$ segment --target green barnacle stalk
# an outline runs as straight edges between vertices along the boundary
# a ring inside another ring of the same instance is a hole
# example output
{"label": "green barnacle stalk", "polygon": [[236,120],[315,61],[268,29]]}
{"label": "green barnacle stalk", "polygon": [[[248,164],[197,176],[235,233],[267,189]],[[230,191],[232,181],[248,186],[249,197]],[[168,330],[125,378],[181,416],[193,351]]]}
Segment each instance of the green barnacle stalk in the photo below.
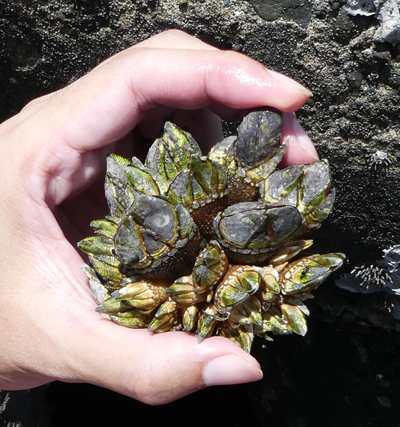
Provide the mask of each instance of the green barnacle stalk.
{"label": "green barnacle stalk", "polygon": [[124,267],[124,271],[129,275],[145,274],[149,277],[165,279],[175,278],[180,273],[189,273],[200,248],[201,237],[188,211],[181,205],[174,205],[162,197],[141,195],[134,200],[131,207],[120,221],[115,237],[115,247],[114,252]]}
{"label": "green barnacle stalk", "polygon": [[237,168],[235,159],[234,150],[235,143],[237,139],[237,136],[229,136],[218,143],[212,147],[208,155],[208,158],[218,163],[223,166],[227,170],[233,170]]}
{"label": "green barnacle stalk", "polygon": [[[92,292],[96,297],[96,299],[99,303],[99,298],[97,294],[101,293],[101,287],[105,284],[112,288],[119,285],[119,283],[123,278],[120,271],[120,262],[113,256],[114,243],[113,239],[119,222],[119,218],[111,217],[106,217],[105,219],[92,221],[90,224],[97,236],[87,237],[78,243],[78,248],[89,255],[91,267],[88,267],[84,270],[88,277],[91,285]],[[90,272],[91,269],[96,275],[96,280]],[[100,283],[98,276],[102,278],[102,283]]]}
{"label": "green barnacle stalk", "polygon": [[296,208],[292,206],[282,206],[270,207],[262,202],[244,202],[229,207],[216,216],[213,224],[217,239],[227,253],[228,257],[233,263],[254,264],[260,264],[267,260],[271,253],[293,236],[301,224],[302,220],[301,216]]}
{"label": "green barnacle stalk", "polygon": [[301,196],[298,208],[301,213],[305,218],[308,228],[319,228],[323,220],[328,216],[332,209],[335,198],[335,190],[332,186],[329,165],[327,160],[323,160],[304,167],[304,173],[303,184],[301,187]]}
{"label": "green barnacle stalk", "polygon": [[226,313],[236,306],[243,303],[253,294],[258,290],[263,280],[264,273],[261,267],[242,265],[240,266],[233,266],[229,269],[221,283],[216,288],[214,297],[215,305],[220,313]]}
{"label": "green barnacle stalk", "polygon": [[226,168],[228,180],[228,204],[232,205],[241,202],[258,200],[259,192],[258,187],[276,168],[281,161],[287,149],[287,141],[280,145],[282,119],[280,113],[270,110],[260,110],[249,113],[243,120],[238,129],[238,138],[229,137],[218,144],[209,152],[209,158],[218,162]]}
{"label": "green barnacle stalk", "polygon": [[146,328],[153,317],[154,309],[150,312],[145,312],[141,310],[131,308],[129,311],[124,311],[108,314],[104,316],[107,317],[115,323],[119,325],[135,329],[142,329]]}
{"label": "green barnacle stalk", "polygon": [[303,165],[293,165],[284,169],[278,170],[273,173],[266,179],[261,187],[261,195],[266,203],[272,204],[285,203],[290,205],[297,206],[299,195],[299,190],[302,182],[303,174]]}
{"label": "green barnacle stalk", "polygon": [[238,135],[234,150],[235,155],[235,159],[239,167],[245,168],[259,165],[267,159],[272,159],[279,148],[279,143],[282,133],[281,129],[282,123],[282,118],[279,112],[271,110],[257,110],[249,113],[242,121],[238,128]]}
{"label": "green barnacle stalk", "polygon": [[246,301],[238,305],[234,306],[230,312],[229,321],[234,324],[247,325],[262,325],[262,318],[261,313],[262,309],[260,301],[255,295],[251,295]]}
{"label": "green barnacle stalk", "polygon": [[110,297],[104,300],[96,309],[97,312],[105,314],[114,314],[126,312],[132,310],[132,305],[126,302],[127,301],[118,300],[110,296]]}
{"label": "green barnacle stalk", "polygon": [[134,329],[142,329],[147,327],[149,319],[149,315],[138,313],[130,312],[119,313],[115,315],[109,315],[110,320],[119,325],[122,326]]}
{"label": "green barnacle stalk", "polygon": [[341,253],[333,253],[322,255],[317,254],[303,257],[291,263],[281,271],[281,281],[280,281],[282,292],[287,295],[293,295],[305,293],[315,289],[332,273],[341,267],[345,259],[345,255]]}
{"label": "green barnacle stalk", "polygon": [[159,175],[154,171],[144,166],[138,158],[132,157],[131,164],[124,167],[123,171],[129,183],[133,189],[137,192],[141,194],[153,195],[157,196],[167,191],[168,185],[166,181]]}
{"label": "green barnacle stalk", "polygon": [[94,236],[88,237],[79,242],[78,245],[79,249],[86,253],[90,255],[106,255],[111,256],[113,255],[114,243],[112,239],[108,237],[106,237],[99,235],[101,236]]}
{"label": "green barnacle stalk", "polygon": [[142,194],[153,195],[158,196],[167,190],[168,186],[167,182],[156,172],[145,167],[138,159],[134,157],[130,160],[114,154],[107,156],[107,166],[105,188],[105,192],[111,215],[120,217],[129,209],[137,195]]}
{"label": "green barnacle stalk", "polygon": [[96,234],[110,239],[113,239],[115,235],[118,225],[120,221],[120,219],[121,218],[108,216],[104,219],[94,220],[90,223],[90,225]]}
{"label": "green barnacle stalk", "polygon": [[198,341],[199,343],[208,337],[212,336],[218,325],[221,320],[224,320],[218,310],[216,306],[212,303],[208,303],[202,307],[201,312],[198,319],[196,333],[198,337]]}
{"label": "green barnacle stalk", "polygon": [[299,211],[303,218],[303,223],[302,230],[309,230],[318,228],[324,219],[328,216],[332,209],[335,198],[335,191],[332,186],[328,161],[323,160],[310,165],[305,165],[291,166],[282,170],[278,170],[268,177],[261,188],[261,193],[264,201],[269,204],[284,204],[295,206]]}
{"label": "green barnacle stalk", "polygon": [[249,113],[238,127],[238,137],[229,137],[214,146],[210,151],[209,158],[218,162],[227,169],[233,172],[239,170],[244,174],[243,177],[247,176],[256,182],[260,182],[273,172],[282,159],[286,151],[286,144],[280,145],[282,119],[280,113],[270,110],[260,110]]}
{"label": "green barnacle stalk", "polygon": [[259,300],[263,310],[270,307],[270,306],[277,298],[281,293],[279,273],[276,269],[271,266],[262,267],[263,273],[263,280],[260,284],[259,290],[257,292],[257,296]]}
{"label": "green barnacle stalk", "polygon": [[283,316],[286,320],[288,325],[293,332],[299,335],[304,336],[307,331],[307,325],[305,315],[302,310],[295,306],[288,304],[283,304],[279,307]]}
{"label": "green barnacle stalk", "polygon": [[157,172],[165,181],[169,182],[182,170],[189,164],[192,156],[196,154],[201,155],[201,150],[197,143],[189,133],[181,129],[172,122],[166,122],[164,126],[164,131],[162,137],[156,140],[150,148],[147,156],[145,162],[146,167]]}
{"label": "green barnacle stalk", "polygon": [[212,240],[208,244],[199,254],[195,262],[192,273],[193,283],[198,292],[203,292],[219,284],[219,283],[223,278],[228,269],[229,265],[228,259],[225,253],[222,249],[220,245],[216,240]]}
{"label": "green barnacle stalk", "polygon": [[120,270],[121,264],[119,260],[113,256],[103,255],[94,255],[89,257],[90,264],[99,275],[107,286],[111,287],[118,286],[123,279],[123,275]]}
{"label": "green barnacle stalk", "polygon": [[273,307],[262,315],[262,323],[261,328],[256,328],[256,334],[272,333],[275,335],[286,335],[294,333],[303,336],[306,334],[307,330],[306,317],[302,310],[295,306],[288,304],[281,304],[278,306]]}
{"label": "green barnacle stalk", "polygon": [[312,294],[307,293],[305,294],[300,294],[299,297],[295,296],[283,296],[282,298],[282,302],[286,304],[291,304],[289,305],[294,306],[301,310],[302,312],[305,316],[309,316],[310,313],[309,310],[303,301],[310,298],[314,298]]}
{"label": "green barnacle stalk", "polygon": [[277,306],[272,308],[262,314],[262,325],[258,327],[255,327],[255,334],[262,337],[266,338],[266,339],[270,338],[269,333],[276,335],[288,335],[294,333],[290,326],[287,320]]}
{"label": "green barnacle stalk", "polygon": [[271,110],[250,112],[244,119],[238,128],[238,137],[235,146],[235,157],[238,167],[246,170],[246,175],[254,181],[259,182],[267,178],[281,161],[285,153],[287,148],[286,144],[280,145],[282,120],[280,112]]}
{"label": "green barnacle stalk", "polygon": [[249,325],[232,325],[229,320],[222,323],[220,330],[220,335],[231,340],[241,347],[244,350],[249,353],[250,353],[254,337],[253,327]]}

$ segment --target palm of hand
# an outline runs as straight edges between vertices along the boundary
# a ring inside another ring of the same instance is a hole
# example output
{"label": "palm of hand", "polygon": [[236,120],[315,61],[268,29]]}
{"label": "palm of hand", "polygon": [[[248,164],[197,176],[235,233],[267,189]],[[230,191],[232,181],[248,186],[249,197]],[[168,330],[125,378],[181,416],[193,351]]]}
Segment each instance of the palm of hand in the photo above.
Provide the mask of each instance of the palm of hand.
{"label": "palm of hand", "polygon": [[[132,157],[132,131],[142,121],[141,132],[149,138],[150,124],[155,122],[158,130],[163,117],[178,109],[200,110],[205,121],[211,118],[209,112],[204,116],[206,106],[228,118],[236,117],[237,111],[264,105],[269,99],[274,107],[289,112],[301,106],[309,95],[300,85],[288,79],[280,82],[261,65],[237,53],[221,52],[181,33],[169,32],[157,36],[110,59],[86,76],[60,91],[36,100],[0,128],[0,193],[2,198],[0,239],[6,249],[0,261],[2,276],[0,283],[0,389],[30,388],[56,379],[75,382],[88,382],[109,388],[152,404],[168,402],[208,385],[236,383],[256,380],[261,377],[258,363],[229,340],[216,336],[198,345],[195,337],[177,332],[153,335],[144,330],[127,330],[105,320],[94,311],[96,304],[91,296],[84,273],[79,270],[83,261],[76,249],[76,243],[89,233],[88,227],[91,219],[102,218],[108,212],[103,193],[103,175],[106,155],[115,150],[128,157]],[[298,157],[299,163],[316,160],[316,155],[310,145]],[[213,143],[217,132],[211,125]],[[140,145],[136,129],[135,144]],[[153,65],[165,64],[162,70]],[[167,49],[172,43],[178,49]]]}

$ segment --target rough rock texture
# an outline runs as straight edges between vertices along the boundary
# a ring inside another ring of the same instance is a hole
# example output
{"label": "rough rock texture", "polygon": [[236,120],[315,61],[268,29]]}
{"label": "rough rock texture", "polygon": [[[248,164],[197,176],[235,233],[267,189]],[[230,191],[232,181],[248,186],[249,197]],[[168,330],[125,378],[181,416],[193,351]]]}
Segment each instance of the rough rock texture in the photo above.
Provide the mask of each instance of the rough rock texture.
{"label": "rough rock texture", "polygon": [[23,427],[21,426],[38,427],[47,426],[49,423],[51,412],[51,407],[45,396],[45,391],[48,386],[44,386],[31,390],[26,390],[10,392],[0,391],[0,426],[9,427]]}
{"label": "rough rock texture", "polygon": [[[0,3],[0,121],[16,113],[28,100],[59,88],[82,75],[111,54],[167,28],[182,29],[217,47],[241,51],[273,69],[294,77],[312,90],[314,96],[298,113],[299,120],[315,142],[321,156],[329,159],[338,193],[335,209],[314,237],[316,251],[340,251],[348,254],[349,262],[342,272],[350,272],[355,266],[381,259],[382,250],[400,243],[400,183],[399,166],[400,126],[400,47],[395,38],[380,43],[375,36],[381,24],[379,12],[371,15],[349,14],[344,1],[322,0],[203,0],[182,2],[177,0],[49,0],[7,0]],[[339,289],[332,278],[321,287],[310,306],[309,331],[306,337],[279,337],[272,343],[255,342],[254,353],[266,371],[264,380],[256,384],[205,390],[166,406],[151,408],[113,393],[90,386],[54,384],[47,389],[46,396],[54,407],[52,426],[106,425],[96,409],[110,404],[115,416],[114,424],[132,422],[132,415],[140,413],[151,418],[154,424],[168,417],[177,420],[179,411],[194,408],[211,411],[204,421],[208,425],[303,427],[318,426],[398,426],[400,418],[398,400],[400,393],[400,355],[399,322],[392,314],[399,297],[380,292],[363,295]],[[20,424],[14,424],[7,412],[0,412],[0,426],[36,426],[35,415],[29,422],[20,411]],[[378,150],[386,152],[390,162],[385,169],[374,165],[369,156]],[[31,404],[26,394],[26,412]],[[355,8],[361,2],[351,1]]]}

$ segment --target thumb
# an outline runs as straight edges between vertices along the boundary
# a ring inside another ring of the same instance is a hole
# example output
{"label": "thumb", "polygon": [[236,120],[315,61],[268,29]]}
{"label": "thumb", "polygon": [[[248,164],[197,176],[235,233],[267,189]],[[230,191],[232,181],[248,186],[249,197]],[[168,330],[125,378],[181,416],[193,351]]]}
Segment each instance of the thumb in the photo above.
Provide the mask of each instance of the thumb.
{"label": "thumb", "polygon": [[120,327],[100,317],[98,326],[91,329],[90,334],[86,335],[84,341],[73,347],[80,349],[81,363],[74,366],[80,366],[80,372],[76,372],[77,380],[87,382],[110,389],[152,405],[167,403],[208,386],[236,384],[260,380],[263,376],[257,361],[231,341],[221,337],[213,337],[206,339],[199,344],[196,337],[179,331],[156,334],[150,333],[146,330],[134,330]]}

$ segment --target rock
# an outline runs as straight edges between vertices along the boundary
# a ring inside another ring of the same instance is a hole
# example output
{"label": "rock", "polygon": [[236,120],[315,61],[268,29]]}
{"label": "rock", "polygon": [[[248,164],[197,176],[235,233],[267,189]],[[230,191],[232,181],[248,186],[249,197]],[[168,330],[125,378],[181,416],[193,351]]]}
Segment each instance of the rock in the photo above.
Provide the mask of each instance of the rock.
{"label": "rock", "polygon": [[52,410],[51,406],[46,399],[45,392],[48,386],[42,386],[32,390],[14,391],[0,391],[0,427],[50,427],[50,417]]}
{"label": "rock", "polygon": [[383,43],[388,42],[394,45],[400,43],[400,3],[396,0],[388,0],[378,9],[377,18],[380,22],[380,25],[374,35],[374,41]]}

